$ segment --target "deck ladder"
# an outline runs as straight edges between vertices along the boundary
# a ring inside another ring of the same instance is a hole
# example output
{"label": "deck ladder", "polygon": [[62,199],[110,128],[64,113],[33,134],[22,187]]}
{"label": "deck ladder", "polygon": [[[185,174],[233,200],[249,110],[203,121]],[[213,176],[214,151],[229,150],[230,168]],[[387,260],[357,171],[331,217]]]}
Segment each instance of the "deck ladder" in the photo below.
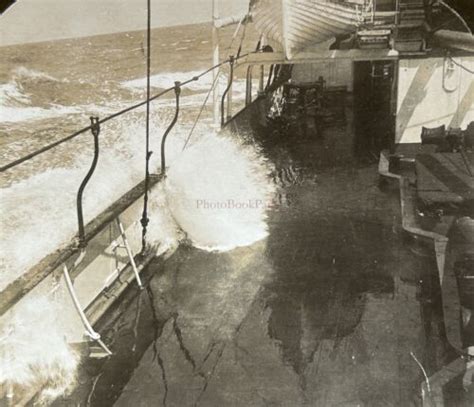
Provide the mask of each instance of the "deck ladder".
{"label": "deck ladder", "polygon": [[[86,315],[75,290],[74,284],[69,271],[68,267],[65,263],[63,266],[63,273],[68,290],[75,307],[78,313],[86,331],[86,334],[102,348],[108,356],[112,354],[112,353],[101,339],[101,337],[99,333],[95,331]],[[144,289],[140,278],[138,269],[135,261],[133,252],[130,246],[122,223],[119,216],[116,221],[119,232],[119,236],[122,240],[122,244],[121,244],[115,240],[112,242],[114,249],[118,248],[122,248],[126,250],[135,278],[140,289]],[[80,255],[73,265],[72,270],[78,267],[84,258],[86,251],[83,249]]]}
{"label": "deck ladder", "polygon": [[[107,355],[111,355],[112,353],[101,339],[100,334],[94,330],[85,313],[81,305],[75,290],[74,285],[69,272],[68,267],[64,262],[63,269],[63,273],[66,284],[72,300],[75,307],[86,330],[86,334],[93,340],[97,342]],[[72,269],[74,269],[81,263],[85,256],[85,250],[82,250],[80,255],[73,265]]]}
{"label": "deck ladder", "polygon": [[134,273],[137,283],[140,289],[143,289],[143,285],[141,280],[137,266],[135,261],[133,252],[129,244],[123,225],[119,217],[117,217],[116,221],[120,233],[120,237],[122,240],[122,244],[120,244],[116,241],[113,242],[115,248],[122,248],[126,250],[130,264]]}

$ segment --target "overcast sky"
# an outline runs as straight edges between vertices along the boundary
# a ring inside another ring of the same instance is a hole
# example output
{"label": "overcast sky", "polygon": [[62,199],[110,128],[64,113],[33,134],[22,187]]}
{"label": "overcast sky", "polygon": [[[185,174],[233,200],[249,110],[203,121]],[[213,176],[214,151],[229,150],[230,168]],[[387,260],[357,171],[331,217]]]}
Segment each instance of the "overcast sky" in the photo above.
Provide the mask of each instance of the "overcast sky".
{"label": "overcast sky", "polygon": [[[140,30],[146,28],[146,8],[147,0],[17,0],[17,2],[0,17],[0,46],[4,45],[92,35],[124,31]],[[153,19],[153,27],[186,24],[209,21],[211,17],[212,0],[152,0]],[[248,0],[218,0],[221,15],[233,15],[245,12],[248,7]]]}

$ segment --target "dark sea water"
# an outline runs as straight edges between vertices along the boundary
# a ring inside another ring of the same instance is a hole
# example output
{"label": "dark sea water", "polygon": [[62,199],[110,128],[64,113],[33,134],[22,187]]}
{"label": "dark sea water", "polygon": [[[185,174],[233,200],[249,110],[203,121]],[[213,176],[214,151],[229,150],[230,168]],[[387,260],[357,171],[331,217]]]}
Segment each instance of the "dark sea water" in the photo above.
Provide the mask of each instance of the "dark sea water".
{"label": "dark sea water", "polygon": [[[103,117],[145,99],[146,65],[145,32],[139,31],[91,37],[0,47],[0,142],[3,165],[88,125],[91,114]],[[0,241],[1,251],[5,254],[1,261],[0,289],[75,233],[74,206],[75,193],[90,164],[93,144],[91,135],[86,133],[1,175],[2,232]],[[100,160],[86,199],[88,217],[94,216],[143,178],[145,127],[143,107],[102,125]],[[184,81],[212,65],[211,28],[209,23],[153,29],[152,35],[152,93],[156,93],[173,85],[176,80]],[[212,74],[208,74],[200,80],[183,89],[180,119],[169,139],[169,158],[178,155],[200,108],[212,84]],[[158,151],[160,139],[174,113],[174,95],[170,93],[152,104],[151,128],[152,150]],[[193,135],[193,141],[211,131],[212,106],[209,102]],[[239,37],[228,50],[235,26],[221,31],[221,54],[223,58],[235,52],[239,42]],[[242,71],[237,71],[234,91],[235,111],[241,107],[245,88]],[[257,42],[255,34],[248,30],[243,43],[243,52],[254,49]],[[224,69],[219,84],[220,90],[226,86],[226,69]],[[155,154],[151,164],[153,170],[159,167],[159,154]],[[47,233],[49,239],[38,239]]]}

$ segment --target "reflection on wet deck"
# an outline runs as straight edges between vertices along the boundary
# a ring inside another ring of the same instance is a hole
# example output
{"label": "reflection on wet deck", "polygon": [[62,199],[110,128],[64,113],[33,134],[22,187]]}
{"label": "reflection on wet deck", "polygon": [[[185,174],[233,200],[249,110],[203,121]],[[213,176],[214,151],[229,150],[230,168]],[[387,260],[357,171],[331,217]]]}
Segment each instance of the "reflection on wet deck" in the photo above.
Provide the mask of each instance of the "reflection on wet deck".
{"label": "reflection on wet deck", "polygon": [[378,189],[376,165],[359,163],[352,155],[351,127],[344,127],[326,128],[324,140],[295,137],[262,141],[264,151],[275,163],[280,185],[279,197],[269,216],[269,236],[265,241],[226,253],[211,253],[183,246],[163,264],[153,265],[148,289],[121,305],[123,311],[116,322],[110,325],[108,334],[116,355],[101,366],[86,365],[83,384],[71,398],[92,405],[145,406],[406,406],[416,405],[422,374],[409,353],[414,353],[430,373],[435,371],[450,358],[444,337],[436,294],[430,271],[435,266],[431,254],[406,242],[401,230],[397,192]]}

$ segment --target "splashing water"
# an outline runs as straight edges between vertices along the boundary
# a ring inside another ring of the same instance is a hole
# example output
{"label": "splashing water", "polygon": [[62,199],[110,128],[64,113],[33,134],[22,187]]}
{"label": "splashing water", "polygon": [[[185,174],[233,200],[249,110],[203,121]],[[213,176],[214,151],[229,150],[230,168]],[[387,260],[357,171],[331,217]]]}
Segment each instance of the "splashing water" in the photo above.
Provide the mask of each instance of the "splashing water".
{"label": "splashing water", "polygon": [[7,383],[11,386],[17,386],[28,389],[39,388],[43,389],[39,397],[39,404],[46,404],[61,395],[70,391],[75,382],[77,368],[79,363],[79,356],[67,343],[63,333],[64,324],[60,321],[61,311],[60,305],[47,298],[34,298],[22,304],[11,319],[4,323],[0,328],[3,334],[0,338],[0,383]]}
{"label": "splashing water", "polygon": [[264,238],[267,234],[266,211],[274,191],[274,187],[269,181],[270,166],[262,157],[255,148],[243,144],[228,136],[218,136],[212,133],[203,137],[175,160],[169,170],[166,185],[168,203],[171,213],[178,224],[195,246],[207,250],[226,251],[241,246],[246,246]]}
{"label": "splashing water", "polygon": [[[265,202],[269,200],[274,190],[268,180],[269,165],[252,146],[246,146],[227,136],[218,135],[208,131],[182,152],[183,138],[177,137],[168,148],[170,163],[166,181],[154,189],[150,197],[150,219],[148,239],[159,244],[160,252],[175,250],[185,236],[201,249],[222,251],[252,244],[267,235],[266,207],[262,205],[221,209],[211,208],[199,202]],[[64,337],[65,322],[60,320],[59,302],[45,298],[28,300],[5,327],[0,326],[2,339],[0,343],[0,381],[29,388],[42,386],[41,401],[46,403],[69,391],[74,384],[79,357],[68,345]],[[24,266],[48,253],[75,231],[75,214],[58,203],[58,188],[64,190],[64,179],[76,181],[83,176],[83,168],[51,170],[8,189],[15,196],[28,192],[28,200],[35,205],[36,209],[48,214],[47,218],[39,216],[32,225],[30,218],[20,229],[21,233],[9,234],[18,238],[9,243],[9,250],[15,250],[14,266]],[[100,202],[108,202],[120,193],[118,185],[130,183],[130,177],[141,179],[141,160],[133,160],[135,154],[140,154],[127,146],[126,150],[129,156],[127,163],[134,170],[129,173],[118,170],[124,166],[124,162],[117,163],[123,156],[102,161],[103,168],[90,188],[86,202],[86,213],[92,214],[101,210]],[[64,202],[74,199],[74,193],[63,195]],[[47,199],[38,206],[38,197],[46,194]],[[47,234],[49,239],[36,239]],[[10,219],[18,224],[19,219]],[[103,175],[108,183],[100,179]],[[115,174],[111,181],[110,174]]]}
{"label": "splashing water", "polygon": [[[71,167],[50,169],[1,190],[2,216],[3,232],[0,236],[0,246],[2,254],[1,264],[3,269],[0,275],[0,289],[4,289],[8,283],[20,274],[36,264],[44,257],[71,239],[77,231],[75,200],[78,187],[90,165],[92,151],[88,148],[81,156],[75,156]],[[98,166],[84,194],[84,214],[86,223],[96,216],[143,179],[143,147],[144,123],[139,117],[126,117],[105,127],[102,131],[104,139],[101,143],[101,151]],[[158,123],[162,120],[159,114],[154,114],[151,125],[152,134],[162,134],[163,130]],[[179,136],[169,147],[170,153],[180,148]],[[118,138],[112,139],[113,148],[107,144],[106,134],[116,134]],[[152,148],[159,152],[159,138],[152,139]],[[155,161],[153,171],[157,169]],[[41,238],[48,235],[47,239]]]}
{"label": "splashing water", "polygon": [[[244,145],[235,139],[215,134],[205,125],[200,128],[193,145],[181,152],[186,134],[178,128],[176,133],[171,135],[167,144],[167,159],[170,164],[165,189],[161,185],[153,194],[151,211],[150,239],[160,244],[161,252],[176,246],[185,233],[197,247],[212,250],[227,250],[252,243],[266,236],[265,211],[274,189],[268,179],[269,166],[254,147]],[[33,176],[1,190],[4,231],[0,238],[0,246],[5,256],[1,260],[4,271],[0,275],[0,289],[4,288],[21,270],[26,270],[73,237],[76,232],[75,198],[78,186],[90,164],[90,156],[77,157],[73,168],[56,168]],[[141,140],[136,137],[144,134],[142,120],[130,118],[112,124],[105,132],[112,131],[124,136],[114,142],[113,150],[101,154],[97,169],[87,188],[84,198],[85,222],[89,221],[143,178],[143,153]],[[162,134],[163,129],[158,125],[159,117],[155,115],[152,122],[152,135]],[[152,150],[159,151],[160,138],[154,137],[152,141]],[[154,159],[151,170],[157,172],[159,163]],[[229,203],[230,207],[215,207],[215,203],[224,204]],[[23,205],[17,205],[20,196]],[[103,146],[102,150],[108,150],[108,146]]]}
{"label": "splashing water", "polygon": [[[203,121],[197,126],[191,145],[182,151],[190,123],[178,125],[169,137],[166,154],[169,165],[166,181],[154,188],[149,200],[150,222],[147,236],[150,242],[158,245],[159,253],[170,253],[186,238],[201,249],[223,251],[248,245],[264,238],[267,234],[266,205],[274,191],[268,176],[270,166],[255,147],[244,144],[234,137],[218,134]],[[89,143],[80,156],[64,152],[65,163],[59,168],[54,168],[14,183],[0,192],[4,227],[0,239],[1,259],[0,290],[25,271],[72,238],[77,230],[75,206],[75,198],[78,186],[90,165],[92,151]],[[0,383],[6,382],[26,387],[45,386],[42,396],[45,403],[64,393],[73,386],[79,358],[69,347],[64,338],[67,322],[58,319],[61,314],[59,303],[51,298],[33,299],[24,302],[12,318],[6,319],[0,325]],[[105,124],[102,132],[101,151],[98,167],[86,190],[84,203],[85,221],[89,221],[143,179],[143,154],[144,130],[143,111]],[[65,114],[50,107],[46,109],[31,105],[29,96],[17,82],[0,89],[10,100],[2,100],[13,112],[9,119],[22,121],[36,118],[51,114]],[[151,122],[152,172],[159,172],[160,136],[171,119],[160,112],[175,103],[170,99],[164,99],[155,104]],[[195,94],[184,97],[184,105],[196,106],[202,103],[203,94]],[[55,80],[36,71],[27,72],[19,71],[18,75],[44,80]],[[63,108],[83,110],[81,106],[68,106]],[[226,207],[216,207],[215,203],[233,205]],[[156,78],[158,87],[162,79]],[[194,91],[203,90],[197,86]]]}

